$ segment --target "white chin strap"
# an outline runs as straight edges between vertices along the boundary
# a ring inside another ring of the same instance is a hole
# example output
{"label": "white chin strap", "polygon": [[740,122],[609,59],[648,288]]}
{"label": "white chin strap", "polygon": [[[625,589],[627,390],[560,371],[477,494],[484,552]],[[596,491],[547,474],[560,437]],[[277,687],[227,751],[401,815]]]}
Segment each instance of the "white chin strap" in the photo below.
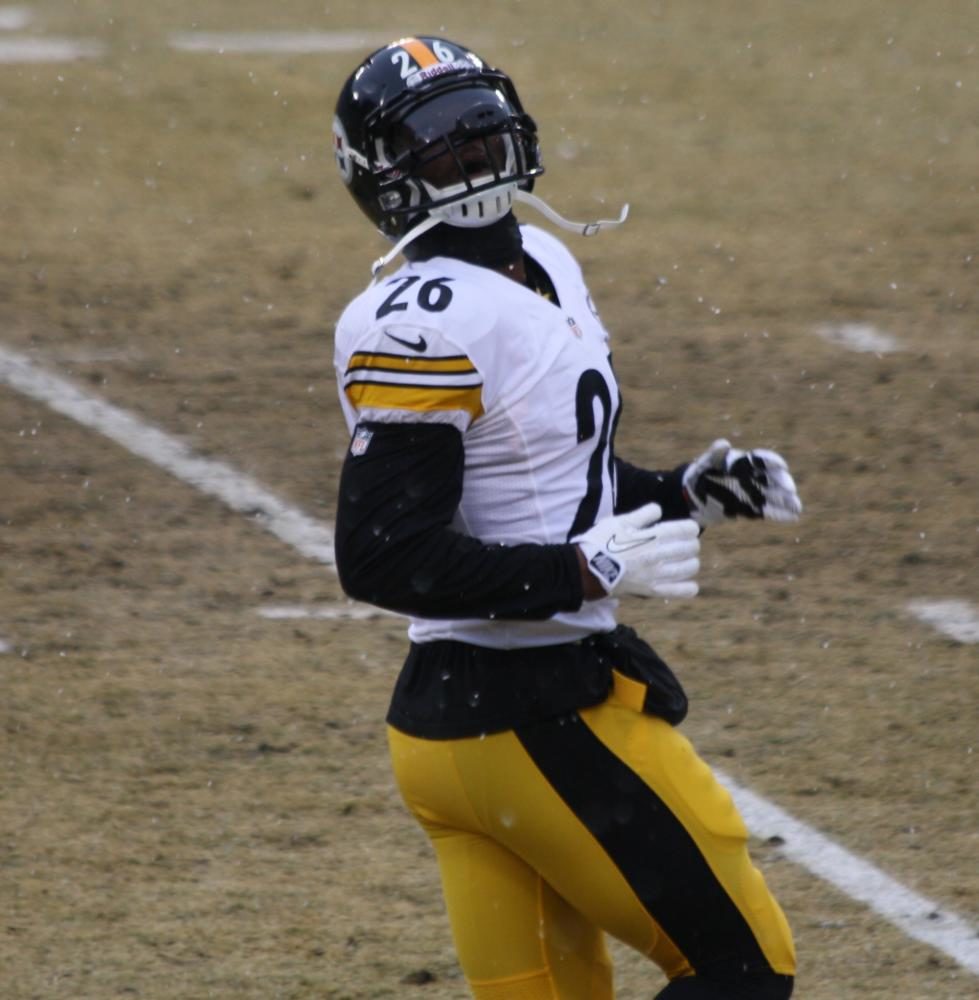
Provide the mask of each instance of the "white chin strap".
{"label": "white chin strap", "polygon": [[374,280],[379,272],[408,245],[426,232],[444,221],[442,217],[435,215],[430,215],[409,231],[383,256],[374,261],[371,271]]}
{"label": "white chin strap", "polygon": [[575,222],[564,218],[540,198],[526,191],[518,190],[515,194],[515,200],[527,204],[536,209],[550,221],[561,228],[587,237],[593,235],[602,229],[616,227],[624,223],[628,217],[629,205],[625,204],[621,210],[618,219],[599,220],[587,223]]}
{"label": "white chin strap", "polygon": [[[511,199],[526,204],[536,209],[554,224],[565,230],[584,236],[591,236],[603,229],[615,227],[624,223],[628,217],[629,205],[624,205],[617,219],[598,220],[586,223],[572,221],[564,218],[540,198],[526,191],[515,189]],[[459,225],[456,216],[458,209],[458,202],[438,209],[433,209],[432,213],[402,237],[386,254],[375,261],[372,266],[372,279],[413,241],[440,223]],[[492,218],[485,220],[484,225],[496,220]]]}

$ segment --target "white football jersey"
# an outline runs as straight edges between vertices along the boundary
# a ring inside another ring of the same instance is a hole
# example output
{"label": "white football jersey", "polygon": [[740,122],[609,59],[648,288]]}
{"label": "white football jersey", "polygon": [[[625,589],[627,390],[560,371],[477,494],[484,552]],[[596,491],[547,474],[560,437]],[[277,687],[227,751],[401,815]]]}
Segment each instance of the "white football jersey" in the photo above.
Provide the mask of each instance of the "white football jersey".
{"label": "white football jersey", "polygon": [[[560,241],[533,226],[521,226],[524,249],[550,275],[560,306],[499,273],[445,256],[407,265],[363,292],[345,309],[336,329],[335,362],[342,406],[351,433],[358,421],[435,422],[454,425],[463,435],[465,458],[463,493],[452,528],[487,543],[562,543],[613,511],[614,476],[611,449],[621,399],[610,363],[608,335],[594,309],[577,262]],[[452,639],[501,649],[566,642],[614,628],[616,601],[608,597],[543,621],[411,619],[408,636],[415,642]]]}

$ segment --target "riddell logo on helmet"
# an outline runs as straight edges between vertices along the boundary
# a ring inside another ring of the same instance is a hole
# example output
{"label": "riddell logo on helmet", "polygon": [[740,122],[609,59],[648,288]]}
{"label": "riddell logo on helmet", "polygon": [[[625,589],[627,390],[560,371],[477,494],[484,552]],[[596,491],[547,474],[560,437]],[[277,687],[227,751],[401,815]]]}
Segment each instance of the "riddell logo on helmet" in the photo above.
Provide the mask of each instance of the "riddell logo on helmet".
{"label": "riddell logo on helmet", "polygon": [[406,78],[405,82],[408,87],[416,87],[431,80],[450,73],[467,72],[473,72],[477,69],[473,64],[465,60],[457,59],[451,61],[438,63],[418,70],[412,73]]}

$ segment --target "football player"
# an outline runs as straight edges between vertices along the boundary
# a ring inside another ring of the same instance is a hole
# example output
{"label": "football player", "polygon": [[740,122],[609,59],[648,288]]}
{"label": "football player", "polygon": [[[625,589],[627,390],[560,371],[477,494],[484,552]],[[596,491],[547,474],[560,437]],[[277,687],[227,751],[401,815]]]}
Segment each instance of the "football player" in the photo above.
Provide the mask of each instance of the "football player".
{"label": "football player", "polygon": [[[586,234],[625,219],[587,224],[566,221],[531,192],[543,170],[536,129],[509,77],[460,44],[432,36],[401,39],[373,53],[353,72],[338,98],[333,133],[338,171],[357,204],[394,246],[375,265],[375,280],[346,308],[336,328],[335,363],[351,443],[342,468],[336,523],[337,567],[348,595],[410,616],[410,645],[387,715],[390,750],[400,793],[434,844],[459,962],[478,1000],[611,998],[614,978],[603,935],[610,933],[655,961],[669,980],[657,996],[671,1000],[784,1000],[791,995],[796,961],[786,919],[748,856],[746,829],[728,794],[676,727],[686,714],[686,697],[673,672],[644,640],[616,622],[617,596],[687,599],[697,593],[699,535],[705,525],[734,517],[795,520],[802,508],[786,463],[774,451],[739,451],[720,440],[694,461],[666,471],[641,470],[614,454],[621,404],[608,341],[575,258],[555,236],[516,220],[514,206],[533,207],[558,226]],[[381,273],[400,253],[407,259],[391,274]]]}

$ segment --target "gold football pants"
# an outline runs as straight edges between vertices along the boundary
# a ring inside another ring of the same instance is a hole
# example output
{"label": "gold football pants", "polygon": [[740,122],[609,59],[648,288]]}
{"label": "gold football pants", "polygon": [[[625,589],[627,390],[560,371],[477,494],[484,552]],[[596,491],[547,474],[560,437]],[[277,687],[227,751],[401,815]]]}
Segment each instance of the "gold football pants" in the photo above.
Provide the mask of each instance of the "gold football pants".
{"label": "gold football pants", "polygon": [[611,934],[654,960],[670,979],[693,974],[722,983],[745,975],[794,974],[794,950],[787,922],[747,853],[747,830],[729,795],[683,735],[663,721],[632,708],[640,686],[616,674],[616,688],[606,702],[573,715],[515,730],[458,740],[421,740],[389,727],[389,741],[396,778],[405,802],[434,843],[459,962],[477,1000],[606,1000],[613,996],[612,971],[602,932]]}

